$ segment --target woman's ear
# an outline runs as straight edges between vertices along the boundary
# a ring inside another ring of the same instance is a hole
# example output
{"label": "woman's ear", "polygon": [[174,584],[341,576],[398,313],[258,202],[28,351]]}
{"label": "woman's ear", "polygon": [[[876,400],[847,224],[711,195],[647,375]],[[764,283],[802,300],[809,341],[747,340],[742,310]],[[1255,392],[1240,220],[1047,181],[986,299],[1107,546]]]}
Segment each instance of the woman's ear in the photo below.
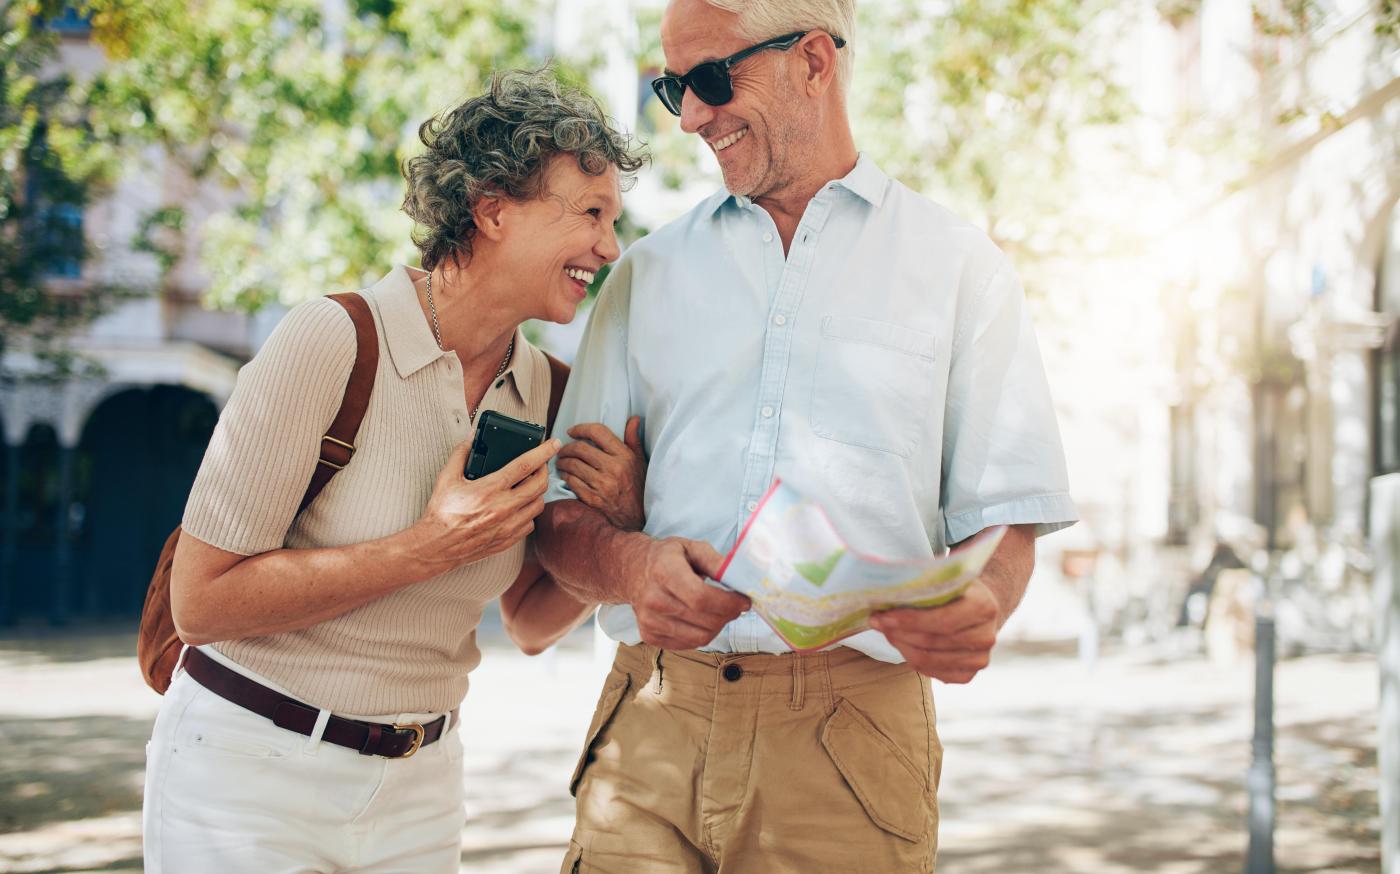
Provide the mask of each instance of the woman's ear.
{"label": "woman's ear", "polygon": [[478,234],[494,241],[499,241],[504,233],[506,211],[503,199],[495,195],[484,195],[478,201],[473,211],[474,218]]}

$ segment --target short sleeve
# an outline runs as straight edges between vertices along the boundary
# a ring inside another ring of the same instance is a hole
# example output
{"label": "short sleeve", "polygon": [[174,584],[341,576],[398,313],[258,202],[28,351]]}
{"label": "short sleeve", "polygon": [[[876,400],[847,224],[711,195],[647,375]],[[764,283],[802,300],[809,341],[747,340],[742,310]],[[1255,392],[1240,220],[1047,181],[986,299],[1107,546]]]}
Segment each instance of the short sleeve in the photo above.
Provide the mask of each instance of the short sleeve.
{"label": "short sleeve", "polygon": [[295,307],[282,320],[257,355],[240,370],[232,395],[221,415],[202,462],[186,506],[182,526],[188,534],[219,549],[247,556],[282,548],[319,456],[320,442],[340,406],[356,354],[355,331],[348,314],[336,302],[322,298]]}
{"label": "short sleeve", "polygon": [[950,370],[943,444],[942,506],[948,543],[958,543],[988,527],[1004,524],[1037,524],[1037,536],[1072,525],[1077,518],[1069,487],[1063,448],[1040,353],[1026,307],[1022,285],[1004,256],[997,253],[997,262],[956,333]]}
{"label": "short sleeve", "polygon": [[[628,312],[630,307],[632,270],[630,259],[624,257],[609,273],[591,312],[554,425],[553,436],[565,443],[572,442],[567,431],[576,424],[600,422],[616,434],[622,434],[631,414],[630,387],[627,361]],[[546,497],[547,502],[576,498],[550,461],[550,484]]]}

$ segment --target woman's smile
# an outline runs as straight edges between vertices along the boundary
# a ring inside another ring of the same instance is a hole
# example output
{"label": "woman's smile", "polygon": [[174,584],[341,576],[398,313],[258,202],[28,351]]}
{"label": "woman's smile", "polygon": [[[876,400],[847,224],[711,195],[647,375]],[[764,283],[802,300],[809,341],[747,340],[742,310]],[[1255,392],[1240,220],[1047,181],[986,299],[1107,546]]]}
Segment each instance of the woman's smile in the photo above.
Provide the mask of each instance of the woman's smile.
{"label": "woman's smile", "polygon": [[575,288],[580,302],[586,297],[588,286],[592,284],[596,275],[596,271],[571,265],[566,267],[564,271],[569,281]]}

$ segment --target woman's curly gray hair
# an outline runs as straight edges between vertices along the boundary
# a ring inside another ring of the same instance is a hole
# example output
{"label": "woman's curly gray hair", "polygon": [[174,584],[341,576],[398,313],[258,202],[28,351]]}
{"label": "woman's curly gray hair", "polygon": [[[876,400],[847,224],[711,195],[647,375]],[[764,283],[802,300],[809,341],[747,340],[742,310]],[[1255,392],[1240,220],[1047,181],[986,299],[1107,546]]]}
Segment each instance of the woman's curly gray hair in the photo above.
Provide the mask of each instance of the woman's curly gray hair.
{"label": "woman's curly gray hair", "polygon": [[548,160],[557,155],[574,155],[582,172],[598,176],[614,165],[625,175],[633,173],[646,161],[644,155],[634,150],[628,138],[613,128],[596,100],[579,89],[561,85],[550,70],[501,72],[494,75],[487,92],[421,124],[418,134],[427,151],[404,162],[401,169],[408,185],[402,208],[416,223],[413,240],[420,251],[422,267],[430,271],[445,262],[467,263],[471,259],[476,228],[474,210],[483,195],[499,195],[522,201],[541,195]]}

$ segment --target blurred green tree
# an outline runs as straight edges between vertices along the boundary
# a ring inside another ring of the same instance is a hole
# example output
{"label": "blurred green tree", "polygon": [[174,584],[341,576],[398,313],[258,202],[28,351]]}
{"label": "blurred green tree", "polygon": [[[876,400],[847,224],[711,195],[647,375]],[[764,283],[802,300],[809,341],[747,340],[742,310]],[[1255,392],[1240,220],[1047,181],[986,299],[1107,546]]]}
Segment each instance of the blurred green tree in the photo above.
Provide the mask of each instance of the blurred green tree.
{"label": "blurred green tree", "polygon": [[1075,209],[1077,197],[1089,188],[1103,188],[1102,167],[1094,168],[1134,110],[1125,90],[1113,80],[1113,49],[1131,12],[1111,0],[983,0],[973,3],[932,0],[886,0],[860,6],[857,70],[852,93],[853,116],[860,143],[889,173],[984,228],[1025,270],[1040,258],[1063,257],[1084,249],[1084,233],[1102,222],[1080,222]]}
{"label": "blurred green tree", "polygon": [[[111,60],[93,97],[104,131],[123,143],[159,142],[184,174],[227,192],[227,204],[201,226],[201,266],[210,279],[209,298],[216,305],[254,310],[273,300],[288,303],[332,290],[363,287],[396,260],[416,261],[408,220],[401,212],[400,160],[417,147],[417,126],[429,116],[480,90],[494,69],[542,64],[532,44],[532,25],[541,16],[538,0],[140,0],[91,0],[94,34]],[[167,242],[155,248],[169,252],[185,222],[174,202],[149,221]],[[560,77],[577,80],[577,71],[560,69]]]}
{"label": "blurred green tree", "polygon": [[[84,86],[73,81],[58,64],[58,37],[52,25],[64,14],[64,3],[53,0],[43,2],[0,0],[0,360],[24,337],[25,349],[38,359],[38,368],[26,368],[25,378],[60,380],[92,368],[92,363],[70,351],[62,340],[70,329],[96,315],[124,290],[116,285],[76,279],[88,254],[81,223],[82,208],[112,179],[113,153],[91,130]],[[21,375],[0,370],[0,379],[16,379]]]}

